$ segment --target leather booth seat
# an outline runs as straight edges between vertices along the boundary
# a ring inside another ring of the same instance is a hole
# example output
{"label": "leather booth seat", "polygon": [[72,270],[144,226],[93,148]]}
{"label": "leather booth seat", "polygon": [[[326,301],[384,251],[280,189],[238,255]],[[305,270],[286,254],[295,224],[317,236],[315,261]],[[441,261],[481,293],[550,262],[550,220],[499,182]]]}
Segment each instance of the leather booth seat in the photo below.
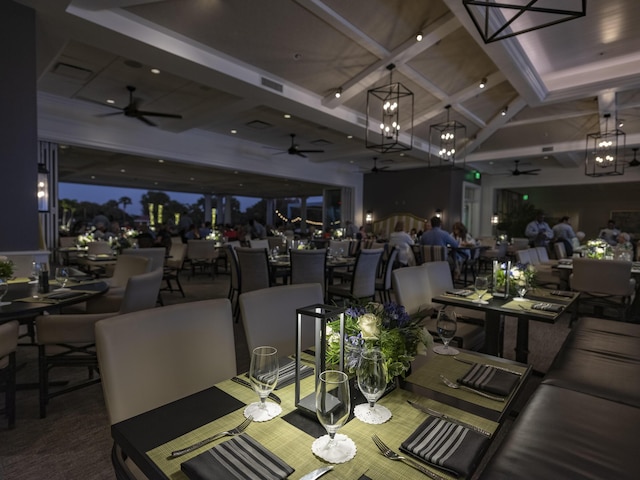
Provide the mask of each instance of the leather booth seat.
{"label": "leather booth seat", "polygon": [[546,478],[571,479],[638,479],[637,431],[640,427],[640,348],[640,325],[583,317],[573,328],[541,384],[532,396],[479,478],[488,480]]}

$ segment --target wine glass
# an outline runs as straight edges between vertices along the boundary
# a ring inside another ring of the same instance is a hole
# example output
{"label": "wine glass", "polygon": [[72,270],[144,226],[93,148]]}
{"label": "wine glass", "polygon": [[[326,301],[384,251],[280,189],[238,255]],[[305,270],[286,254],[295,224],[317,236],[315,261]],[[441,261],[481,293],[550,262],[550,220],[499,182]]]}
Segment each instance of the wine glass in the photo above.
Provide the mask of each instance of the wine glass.
{"label": "wine glass", "polygon": [[489,287],[489,278],[486,276],[477,276],[475,280],[474,287],[478,298],[473,301],[475,303],[486,304],[489,303],[481,298],[487,293]]}
{"label": "wine glass", "polygon": [[55,276],[56,280],[60,286],[59,290],[64,290],[67,282],[69,279],[69,272],[68,268],[64,266],[61,266],[56,268]]}
{"label": "wine glass", "polygon": [[342,427],[348,419],[351,409],[350,389],[348,376],[343,372],[335,370],[329,370],[321,372],[316,388],[316,413],[319,421],[327,431],[327,435],[323,435],[315,440],[312,445],[312,450],[314,454],[331,463],[343,463],[354,457],[356,452],[355,443],[344,434],[337,434],[338,429]]}
{"label": "wine glass", "polygon": [[526,300],[524,297],[527,292],[529,288],[528,281],[525,279],[521,279],[517,285],[517,292],[519,296],[514,298],[514,300],[518,301],[522,301]]}
{"label": "wine glass", "polygon": [[354,408],[354,413],[357,418],[366,423],[373,424],[378,424],[383,423],[391,418],[391,413],[389,409],[381,405],[376,404],[377,400],[383,395],[386,389],[388,381],[388,372],[385,355],[377,348],[363,350],[356,370],[358,387],[369,403],[358,405]]}
{"label": "wine glass", "polygon": [[0,278],[0,306],[8,305],[12,302],[2,302],[2,300],[6,294],[8,290],[8,282],[4,279]]}
{"label": "wine glass", "polygon": [[455,335],[457,328],[456,315],[454,311],[447,311],[443,309],[438,312],[436,328],[437,326],[437,331],[443,343],[443,345],[434,346],[433,351],[442,355],[455,355],[460,354],[458,350],[449,346],[450,341]]}
{"label": "wine glass", "polygon": [[266,401],[268,396],[273,390],[277,383],[279,371],[278,354],[276,348],[269,346],[261,346],[255,348],[252,353],[249,374],[250,382],[253,387],[254,391],[258,394],[260,401],[252,403],[245,408],[244,413],[246,417],[252,416],[255,421],[260,422],[269,420],[279,415],[282,410],[278,404]]}

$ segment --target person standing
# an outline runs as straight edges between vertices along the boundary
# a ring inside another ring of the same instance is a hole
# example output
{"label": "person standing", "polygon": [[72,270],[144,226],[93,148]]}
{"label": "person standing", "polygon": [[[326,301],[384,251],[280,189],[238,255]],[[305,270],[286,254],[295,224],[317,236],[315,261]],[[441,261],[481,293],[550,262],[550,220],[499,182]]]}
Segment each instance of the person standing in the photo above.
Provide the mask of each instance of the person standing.
{"label": "person standing", "polygon": [[573,257],[573,239],[577,237],[572,227],[569,222],[569,217],[564,215],[558,223],[552,227],[553,235],[553,243],[560,242],[564,244],[566,253],[568,257]]}
{"label": "person standing", "polygon": [[621,232],[616,226],[614,220],[610,219],[607,224],[607,227],[602,229],[599,234],[598,237],[604,240],[608,243],[613,246],[617,245],[618,240],[617,239]]}
{"label": "person standing", "polygon": [[530,245],[534,247],[541,246],[548,247],[549,242],[553,237],[553,231],[545,220],[544,212],[538,211],[536,215],[536,218],[527,225],[525,231],[525,236],[529,239]]}

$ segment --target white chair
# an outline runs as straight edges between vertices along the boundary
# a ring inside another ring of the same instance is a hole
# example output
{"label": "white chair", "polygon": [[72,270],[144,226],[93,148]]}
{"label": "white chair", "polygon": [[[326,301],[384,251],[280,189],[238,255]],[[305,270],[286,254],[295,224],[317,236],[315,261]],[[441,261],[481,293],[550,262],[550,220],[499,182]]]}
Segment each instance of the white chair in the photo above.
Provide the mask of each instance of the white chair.
{"label": "white chair", "polygon": [[167,251],[165,247],[151,247],[153,248],[148,248],[126,249],[122,251],[121,255],[130,255],[139,256],[147,258],[150,262],[149,271],[159,269],[163,269],[164,267],[167,254]]}
{"label": "white chair", "polygon": [[378,249],[361,249],[357,256],[354,267],[353,275],[349,283],[329,285],[327,289],[328,298],[339,297],[355,300],[372,299],[375,297],[375,285],[378,269],[378,265],[384,250],[382,247]]}
{"label": "white chair", "polygon": [[[236,357],[231,306],[227,298],[186,303],[121,315],[100,321],[95,326],[96,348],[102,376],[102,386],[110,425],[116,423],[210,387],[219,382],[236,375]],[[112,457],[117,479],[123,474],[128,478],[145,478],[131,459],[125,459],[118,447],[114,446]]]}
{"label": "white chair", "polygon": [[268,239],[250,239],[249,244],[250,248],[260,248],[269,249],[269,243]]}
{"label": "white chair", "polygon": [[567,258],[567,254],[565,246],[561,241],[554,243],[554,249],[556,257],[558,260]]}
{"label": "white chair", "polygon": [[94,241],[87,244],[87,255],[110,255],[114,253],[109,242],[103,241]]}
{"label": "white chair", "polygon": [[162,289],[170,292],[174,292],[172,281],[176,282],[177,287],[183,298],[186,296],[180,281],[180,275],[183,269],[187,251],[187,245],[181,242],[179,243],[172,243],[169,255],[165,262],[163,279],[166,283],[166,287]]}
{"label": "white chair", "polygon": [[216,248],[216,242],[213,240],[198,240],[190,239],[187,243],[187,260],[191,270],[191,276],[195,275],[197,269],[201,269],[203,271],[209,270],[211,276],[213,277],[215,272],[215,266],[218,256],[218,252]]}
{"label": "white chair", "polygon": [[5,407],[0,412],[6,414],[8,421],[8,428],[12,429],[15,425],[16,376],[16,354],[19,331],[19,323],[15,321],[0,324],[0,386],[2,386],[5,393]]}
{"label": "white chair", "polygon": [[[242,320],[250,353],[255,348],[262,345],[269,345],[277,348],[279,357],[295,354],[296,340],[296,326],[297,322],[296,309],[316,304],[322,304],[324,298],[321,286],[317,283],[306,284],[288,285],[273,287],[241,294],[239,300]],[[313,325],[308,328],[302,328],[302,344],[304,348],[314,345],[315,338]]]}
{"label": "white chair", "polygon": [[578,318],[580,305],[590,305],[594,307],[594,315],[607,318],[605,308],[612,308],[621,313],[612,317],[617,320],[624,319],[635,296],[636,282],[631,276],[632,261],[618,260],[602,260],[587,258],[574,258],[572,273],[569,280],[571,289],[582,293],[576,301],[572,317],[572,322]]}
{"label": "white chair", "polygon": [[[161,269],[131,277],[128,281],[124,296],[120,304],[120,309],[116,312],[88,314],[41,315],[35,318],[38,348],[40,400],[40,418],[46,417],[46,406],[51,398],[99,382],[99,378],[93,378],[93,374],[97,369],[98,365],[95,353],[95,342],[94,327],[96,322],[104,318],[151,308],[155,307],[163,273]],[[49,373],[53,367],[83,367],[89,369],[89,379],[54,391],[49,391]]]}

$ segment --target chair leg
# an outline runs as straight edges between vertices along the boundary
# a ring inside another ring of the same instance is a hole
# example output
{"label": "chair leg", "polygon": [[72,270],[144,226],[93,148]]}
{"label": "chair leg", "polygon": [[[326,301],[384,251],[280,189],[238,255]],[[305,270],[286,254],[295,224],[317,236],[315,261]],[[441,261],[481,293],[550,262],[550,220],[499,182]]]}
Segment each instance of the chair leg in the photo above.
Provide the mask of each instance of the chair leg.
{"label": "chair leg", "polygon": [[8,428],[12,430],[15,426],[15,418],[16,380],[16,352],[9,353],[9,363],[4,373],[6,374],[5,387],[5,411],[8,421]]}
{"label": "chair leg", "polygon": [[46,360],[45,353],[45,346],[41,345],[38,346],[39,352],[39,408],[40,418],[46,418],[46,408],[48,393],[48,373]]}
{"label": "chair leg", "polygon": [[184,299],[185,295],[185,294],[179,278],[179,271],[176,275],[176,283],[181,294]]}

